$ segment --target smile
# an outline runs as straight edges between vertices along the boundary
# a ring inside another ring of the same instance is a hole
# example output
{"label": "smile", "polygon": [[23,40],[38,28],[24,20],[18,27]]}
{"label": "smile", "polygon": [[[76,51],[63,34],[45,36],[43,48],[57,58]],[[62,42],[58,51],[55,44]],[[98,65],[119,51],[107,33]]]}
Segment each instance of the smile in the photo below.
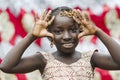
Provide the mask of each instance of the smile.
{"label": "smile", "polygon": [[75,45],[72,43],[66,43],[68,44],[63,44],[63,47],[66,48],[71,48]]}

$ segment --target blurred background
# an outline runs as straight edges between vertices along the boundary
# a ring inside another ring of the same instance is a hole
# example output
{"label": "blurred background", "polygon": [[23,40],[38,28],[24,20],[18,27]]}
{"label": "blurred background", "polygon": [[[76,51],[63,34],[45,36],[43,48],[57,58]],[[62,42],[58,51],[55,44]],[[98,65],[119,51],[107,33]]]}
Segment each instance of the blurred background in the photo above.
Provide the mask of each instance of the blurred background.
{"label": "blurred background", "polygon": [[[95,24],[110,36],[119,43],[120,43],[120,0],[0,0],[0,63],[4,57],[9,50],[23,38],[24,38],[27,33],[31,31],[34,25],[34,17],[35,13],[38,13],[39,16],[44,9],[48,10],[53,9],[60,6],[67,6],[73,8],[87,11],[89,13],[90,17],[94,24]],[[101,52],[103,52],[107,54],[108,52],[106,48],[96,36],[86,36],[88,37],[81,38],[79,44],[75,50],[84,51],[92,49],[97,49]],[[26,50],[24,55],[22,56],[28,56],[33,54],[37,51],[42,50],[49,52],[49,53],[55,50],[56,50],[55,45],[52,49],[50,46],[50,42],[45,38],[41,38],[32,43],[28,49]],[[41,80],[40,75],[41,74],[37,71],[25,74],[7,74],[0,71],[0,80]],[[96,68],[95,73],[95,80],[120,80],[120,71],[109,71]]]}

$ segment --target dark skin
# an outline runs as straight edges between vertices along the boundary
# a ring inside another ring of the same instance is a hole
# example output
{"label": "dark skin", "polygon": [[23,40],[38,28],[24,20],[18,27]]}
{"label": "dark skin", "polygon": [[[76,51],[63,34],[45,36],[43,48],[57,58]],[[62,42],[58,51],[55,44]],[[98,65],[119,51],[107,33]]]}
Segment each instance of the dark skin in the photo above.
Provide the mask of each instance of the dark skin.
{"label": "dark skin", "polygon": [[[60,15],[53,16],[50,20],[48,20],[50,16],[51,12],[50,10],[48,13],[45,11],[44,11],[39,20],[38,16],[35,17],[36,23],[34,27],[32,32],[31,32],[23,39],[16,45],[11,49],[3,60],[0,66],[0,69],[5,72],[8,73],[25,73],[33,71],[38,69],[41,73],[42,73],[44,69],[47,62],[46,60],[40,52],[38,52],[34,55],[28,57],[22,58],[21,58],[24,52],[32,42],[38,38],[45,37],[49,37],[52,39],[53,39],[55,46],[56,44],[57,50],[57,51],[51,54],[58,60],[66,64],[67,65],[74,63],[81,58],[81,53],[76,51],[75,52],[75,47],[76,47],[78,43],[80,38],[84,36],[91,35],[95,35],[102,41],[109,51],[111,55],[106,54],[104,53],[100,53],[96,51],[94,52],[92,57],[91,60],[91,64],[93,65],[93,69],[96,67],[109,70],[119,70],[120,68],[120,59],[119,61],[120,56],[119,51],[120,53],[120,45],[119,45],[111,38],[100,29],[93,25],[89,19],[86,13],[84,13],[84,15],[78,10],[73,10],[78,14],[77,17],[70,18],[65,16],[61,17]],[[84,25],[84,29],[83,32],[79,32],[80,27],[79,24]],[[49,33],[46,28],[51,25],[52,24],[51,28]],[[112,54],[112,58],[111,56]]]}

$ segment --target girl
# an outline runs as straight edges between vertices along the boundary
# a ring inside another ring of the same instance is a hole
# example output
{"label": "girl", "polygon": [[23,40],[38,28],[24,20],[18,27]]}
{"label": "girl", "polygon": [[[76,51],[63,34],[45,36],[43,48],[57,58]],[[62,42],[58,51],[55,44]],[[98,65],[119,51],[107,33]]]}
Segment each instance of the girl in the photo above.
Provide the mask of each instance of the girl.
{"label": "girl", "polygon": [[[93,25],[89,19],[88,15],[85,13],[82,14],[79,10],[72,10],[71,8],[65,7],[59,7],[51,11],[47,11],[49,12],[44,11],[39,20],[38,16],[35,18],[36,22],[32,32],[31,32],[19,43],[10,50],[5,58],[4,58],[0,67],[1,70],[7,73],[25,73],[33,71],[38,69],[41,72],[43,80],[93,80],[95,67],[98,67],[103,69],[112,70],[116,70],[120,69],[120,64],[117,64],[120,60],[119,61],[120,56],[119,51],[120,53],[120,46],[113,40],[100,29]],[[103,53],[99,53],[97,50],[82,52],[75,51],[75,47],[76,47],[78,43],[80,38],[89,35],[95,35],[102,41],[109,51],[111,55],[106,55]],[[24,58],[21,58],[24,52],[32,42],[38,38],[42,38],[43,37],[48,37],[48,38],[51,42],[51,47],[54,43],[58,51],[56,51],[51,54],[49,54],[45,52],[36,52],[36,54],[32,56]]]}

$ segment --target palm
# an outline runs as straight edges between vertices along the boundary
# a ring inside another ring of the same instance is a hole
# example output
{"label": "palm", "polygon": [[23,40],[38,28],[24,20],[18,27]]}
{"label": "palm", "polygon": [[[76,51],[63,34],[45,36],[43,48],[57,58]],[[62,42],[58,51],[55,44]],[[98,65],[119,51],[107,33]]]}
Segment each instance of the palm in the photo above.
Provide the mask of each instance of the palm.
{"label": "palm", "polygon": [[46,33],[49,33],[46,29],[48,25],[47,22],[40,20],[38,22],[37,20],[33,33],[34,31],[34,35],[38,37],[43,37],[47,36]]}
{"label": "palm", "polygon": [[82,23],[84,27],[83,28],[84,35],[91,35],[95,34],[96,29],[94,24],[91,23],[93,22],[87,21],[83,21]]}
{"label": "palm", "polygon": [[53,34],[47,31],[47,29],[48,25],[49,25],[53,22],[54,18],[53,16],[49,21],[50,14],[51,12],[46,13],[45,11],[39,20],[38,16],[36,16],[35,21],[35,25],[33,31],[33,35],[37,37],[52,37],[53,39]]}
{"label": "palm", "polygon": [[78,38],[80,38],[87,35],[91,35],[95,34],[97,28],[95,26],[90,20],[88,14],[84,13],[82,14],[79,10],[75,10],[74,9],[75,13],[77,13],[74,17],[73,15],[74,20],[79,24],[81,24],[80,29],[81,27],[82,31],[83,32],[79,33]]}

